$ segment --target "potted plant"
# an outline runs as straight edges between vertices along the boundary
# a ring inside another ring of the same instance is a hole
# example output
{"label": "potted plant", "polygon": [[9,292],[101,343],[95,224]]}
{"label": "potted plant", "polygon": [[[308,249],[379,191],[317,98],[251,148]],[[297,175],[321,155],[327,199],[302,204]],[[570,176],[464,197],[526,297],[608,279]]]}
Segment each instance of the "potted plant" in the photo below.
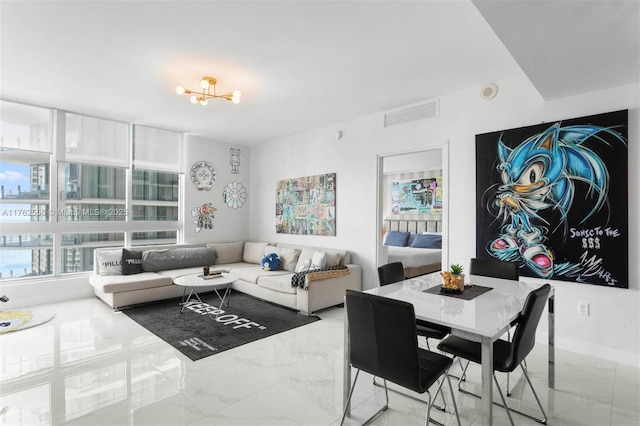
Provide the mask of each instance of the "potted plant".
{"label": "potted plant", "polygon": [[458,288],[458,290],[463,291],[464,289],[464,281],[463,266],[460,264],[451,264],[450,269],[453,279],[456,283]]}
{"label": "potted plant", "polygon": [[464,281],[463,266],[459,264],[451,264],[449,271],[441,272],[441,277],[442,275],[444,282],[443,287],[448,290],[464,291]]}

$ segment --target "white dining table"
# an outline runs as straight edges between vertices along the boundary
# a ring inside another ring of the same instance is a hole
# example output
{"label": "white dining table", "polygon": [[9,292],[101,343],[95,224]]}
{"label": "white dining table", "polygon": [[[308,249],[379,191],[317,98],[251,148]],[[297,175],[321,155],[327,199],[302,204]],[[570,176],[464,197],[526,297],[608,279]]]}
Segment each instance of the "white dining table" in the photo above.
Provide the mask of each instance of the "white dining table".
{"label": "white dining table", "polygon": [[[493,419],[493,367],[493,343],[510,329],[512,321],[517,318],[522,309],[527,295],[533,290],[542,285],[470,275],[468,285],[481,285],[492,289],[470,300],[464,300],[439,293],[428,293],[424,291],[435,286],[441,286],[441,282],[436,273],[428,276],[418,277],[371,289],[364,292],[411,303],[414,307],[416,319],[451,327],[451,334],[481,343],[482,351],[482,397],[483,425],[492,425]],[[554,314],[554,292],[552,288],[548,303],[548,386],[553,389],[555,385]],[[347,404],[348,393],[351,385],[351,367],[349,361],[349,336],[348,317],[345,312],[343,395],[343,407],[349,414],[350,408]]]}

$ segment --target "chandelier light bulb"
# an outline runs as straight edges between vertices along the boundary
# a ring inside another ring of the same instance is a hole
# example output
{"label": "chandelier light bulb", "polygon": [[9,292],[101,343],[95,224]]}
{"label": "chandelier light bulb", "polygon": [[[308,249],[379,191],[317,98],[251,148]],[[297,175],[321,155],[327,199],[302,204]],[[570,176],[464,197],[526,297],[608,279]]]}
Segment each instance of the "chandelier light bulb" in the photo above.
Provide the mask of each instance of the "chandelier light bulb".
{"label": "chandelier light bulb", "polygon": [[195,96],[191,96],[190,101],[192,104],[196,104],[198,101],[198,100],[197,96],[193,95]]}
{"label": "chandelier light bulb", "polygon": [[207,89],[209,86],[210,85],[208,80],[204,79],[202,79],[200,83],[202,89]]}
{"label": "chandelier light bulb", "polygon": [[205,98],[201,98],[200,103],[200,104],[204,106],[208,104],[208,100]]}
{"label": "chandelier light bulb", "polygon": [[175,92],[180,95],[184,94],[185,92],[185,91],[184,87],[180,86],[178,86],[175,88]]}
{"label": "chandelier light bulb", "polygon": [[237,104],[240,102],[240,98],[242,94],[240,90],[234,90],[232,93],[232,102],[236,104]]}

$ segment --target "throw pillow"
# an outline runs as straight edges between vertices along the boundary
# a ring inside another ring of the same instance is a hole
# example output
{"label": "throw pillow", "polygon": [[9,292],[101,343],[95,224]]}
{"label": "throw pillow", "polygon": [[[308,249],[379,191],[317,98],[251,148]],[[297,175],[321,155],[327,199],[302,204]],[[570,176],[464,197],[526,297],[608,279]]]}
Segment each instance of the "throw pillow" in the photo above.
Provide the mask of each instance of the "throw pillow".
{"label": "throw pillow", "polygon": [[416,235],[412,244],[411,243],[411,247],[417,248],[442,249],[442,236],[434,234],[423,234],[421,235]]}
{"label": "throw pillow", "polygon": [[244,242],[244,249],[242,259],[245,263],[260,264],[262,259],[267,253],[265,253],[266,242]]}
{"label": "throw pillow", "polygon": [[137,274],[143,272],[142,267],[142,252],[124,249],[122,251],[122,275],[128,275]]}
{"label": "throw pillow", "polygon": [[316,251],[313,256],[311,262],[311,268],[314,269],[320,269],[325,267],[326,260],[326,256],[325,252],[321,251]]}
{"label": "throw pillow", "polygon": [[338,252],[325,252],[325,266],[327,267],[331,267],[335,266],[342,265],[346,256],[344,253]]}
{"label": "throw pillow", "polygon": [[96,256],[97,258],[99,275],[122,275],[122,249],[115,249],[111,250],[101,250],[97,252]]}
{"label": "throw pillow", "polygon": [[406,247],[410,232],[389,231],[386,235],[384,244],[388,246],[393,246]]}
{"label": "throw pillow", "polygon": [[207,247],[215,249],[217,254],[217,258],[214,264],[228,264],[242,262],[244,245],[245,245],[244,241],[236,241],[238,242],[221,243],[217,243],[207,244]]}
{"label": "throw pillow", "polygon": [[166,270],[179,269],[192,267],[207,266],[214,264],[216,259],[216,250],[210,247],[178,247],[180,248],[153,250],[147,250],[143,252],[142,261],[142,269],[147,272],[156,272]]}
{"label": "throw pillow", "polygon": [[311,258],[302,259],[301,255],[295,268],[295,272],[302,272],[324,268],[326,263],[326,253],[322,251],[315,251]]}
{"label": "throw pillow", "polygon": [[287,271],[294,272],[298,261],[301,250],[292,248],[276,246],[274,252],[277,253],[281,261],[281,268]]}
{"label": "throw pillow", "polygon": [[307,248],[303,248],[299,256],[294,272],[302,272],[308,269],[309,265],[311,264],[311,260],[316,251],[315,249]]}

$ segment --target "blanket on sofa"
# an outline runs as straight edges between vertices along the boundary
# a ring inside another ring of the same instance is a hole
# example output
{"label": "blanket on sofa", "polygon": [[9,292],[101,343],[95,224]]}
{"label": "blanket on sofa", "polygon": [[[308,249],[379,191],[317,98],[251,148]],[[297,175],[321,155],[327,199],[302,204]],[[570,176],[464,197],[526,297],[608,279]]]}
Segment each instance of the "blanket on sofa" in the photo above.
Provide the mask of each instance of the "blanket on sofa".
{"label": "blanket on sofa", "polygon": [[309,283],[314,281],[346,275],[350,273],[349,269],[344,265],[337,265],[335,266],[327,267],[299,272],[294,274],[291,280],[291,286],[306,289]]}

